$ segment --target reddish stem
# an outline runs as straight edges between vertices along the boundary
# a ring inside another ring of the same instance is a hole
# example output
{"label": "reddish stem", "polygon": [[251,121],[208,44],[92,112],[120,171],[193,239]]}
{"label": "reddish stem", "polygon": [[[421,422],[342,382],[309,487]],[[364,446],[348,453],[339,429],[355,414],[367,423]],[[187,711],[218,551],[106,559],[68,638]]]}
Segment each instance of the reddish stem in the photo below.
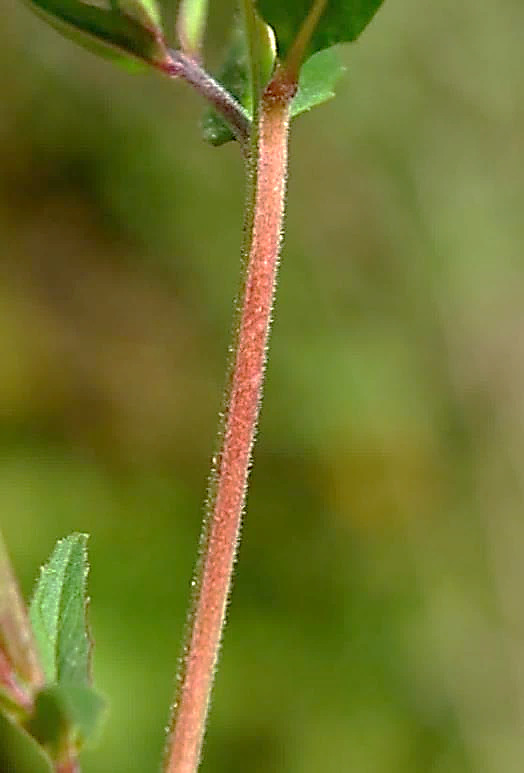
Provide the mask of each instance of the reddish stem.
{"label": "reddish stem", "polygon": [[56,773],[80,773],[80,768],[77,758],[71,757],[67,759],[57,763],[55,767]]}
{"label": "reddish stem", "polygon": [[189,621],[188,634],[170,728],[164,767],[165,773],[195,773],[199,763],[212,684],[221,638],[244,505],[248,475],[262,392],[267,348],[281,240],[287,169],[287,145],[290,105],[296,87],[278,75],[267,88],[262,98],[260,114],[255,204],[247,268],[221,447],[212,478],[212,488],[203,538],[203,547],[196,577],[197,590]]}
{"label": "reddish stem", "polygon": [[33,709],[33,699],[31,694],[21,686],[13,669],[10,662],[3,651],[0,648],[0,687],[4,688],[8,696],[10,697],[14,704],[27,714],[31,713]]}

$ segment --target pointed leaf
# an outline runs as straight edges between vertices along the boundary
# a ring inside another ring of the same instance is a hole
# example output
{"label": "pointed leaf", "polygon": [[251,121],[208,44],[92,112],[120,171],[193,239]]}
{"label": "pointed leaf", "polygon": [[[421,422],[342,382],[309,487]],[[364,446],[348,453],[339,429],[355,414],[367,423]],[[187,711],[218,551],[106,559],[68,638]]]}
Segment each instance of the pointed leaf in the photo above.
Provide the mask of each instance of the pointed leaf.
{"label": "pointed leaf", "polygon": [[161,66],[166,64],[169,59],[162,32],[161,19],[155,0],[25,0],[36,12],[62,33],[97,53],[106,54],[111,58],[127,59],[135,57],[153,65]]}
{"label": "pointed leaf", "polygon": [[98,734],[105,706],[105,702],[99,694],[90,687],[67,684],[59,684],[45,688],[37,695],[34,715],[27,724],[28,731],[49,753],[54,760],[60,759],[71,752],[75,755],[87,744],[92,743]]}
{"label": "pointed leaf", "polygon": [[[368,24],[384,0],[328,0],[311,39],[308,53],[310,54],[338,43],[354,41]],[[313,4],[313,0],[264,0],[258,0],[257,6],[262,17],[275,31],[279,56],[282,60],[286,56]]]}
{"label": "pointed leaf", "polygon": [[[248,47],[244,25],[237,19],[232,30],[231,41],[222,67],[217,77],[218,81],[235,97],[251,116],[253,112],[253,97],[250,79],[250,67]],[[257,18],[258,46],[261,85],[265,86],[271,77],[274,67],[276,53],[274,36],[272,30],[261,20]],[[203,130],[204,138],[212,144],[218,146],[234,139],[234,135],[223,119],[214,110],[208,110],[205,114],[203,121]]]}
{"label": "pointed leaf", "polygon": [[87,534],[74,534],[57,543],[49,561],[42,569],[30,608],[30,617],[38,649],[46,678],[49,683],[73,683],[77,685],[87,685],[90,680],[90,655],[91,645],[88,632],[86,616],[86,580],[88,572],[87,551],[86,552]]}
{"label": "pointed leaf", "polygon": [[297,93],[294,98],[291,107],[291,113],[292,117],[308,110],[315,106],[327,101],[335,96],[335,85],[342,76],[345,69],[341,63],[336,51],[332,49],[326,49],[316,53],[308,59],[301,69],[300,74]]}

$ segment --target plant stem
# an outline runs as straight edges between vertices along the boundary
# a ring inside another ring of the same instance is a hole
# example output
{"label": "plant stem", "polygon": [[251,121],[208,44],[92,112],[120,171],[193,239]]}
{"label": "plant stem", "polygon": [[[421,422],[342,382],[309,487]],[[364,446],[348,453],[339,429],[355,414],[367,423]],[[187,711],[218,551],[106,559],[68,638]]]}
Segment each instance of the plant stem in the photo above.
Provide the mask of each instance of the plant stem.
{"label": "plant stem", "polygon": [[288,73],[290,78],[297,80],[300,69],[308,46],[314,31],[327,5],[327,0],[314,0],[309,12],[302,25],[288,54],[285,64],[285,68]]}
{"label": "plant stem", "polygon": [[260,73],[259,51],[257,29],[257,22],[254,5],[252,0],[242,0],[242,9],[243,15],[249,54],[251,87],[253,111],[253,122],[258,126],[258,116],[260,101],[261,84]]}
{"label": "plant stem", "polygon": [[31,692],[43,686],[45,679],[34,640],[32,629],[19,587],[4,543],[3,537],[0,531],[0,650],[2,654],[3,665],[0,669],[5,675],[5,667],[9,668],[14,678],[19,677],[27,685]]}
{"label": "plant stem", "polygon": [[[297,86],[278,73],[262,95],[258,133],[259,141],[255,176],[248,163],[248,187],[245,223],[252,224],[246,243],[248,253],[239,312],[239,320],[234,343],[234,355],[226,400],[225,418],[220,431],[221,448],[213,466],[199,559],[193,584],[196,589],[188,621],[187,633],[171,720],[164,765],[164,773],[196,773],[199,764],[212,685],[217,660],[239,536],[248,476],[262,393],[267,348],[281,240],[287,170],[287,147],[290,105]],[[255,196],[250,188],[249,180],[255,181]]]}
{"label": "plant stem", "polygon": [[10,699],[16,708],[21,710],[28,715],[31,713],[34,707],[32,695],[20,685],[17,679],[12,666],[4,652],[0,648],[0,687]]}
{"label": "plant stem", "polygon": [[182,0],[178,5],[176,21],[176,28],[177,36],[183,51],[193,59],[200,60],[202,46],[208,11],[208,0]]}
{"label": "plant stem", "polygon": [[56,773],[81,773],[80,766],[77,760],[73,757],[56,764]]}
{"label": "plant stem", "polygon": [[197,60],[179,50],[169,50],[169,63],[159,68],[172,77],[180,77],[190,84],[199,93],[203,96],[226,121],[243,147],[245,147],[249,137],[251,125],[251,119],[245,110],[235,98],[203,68]]}

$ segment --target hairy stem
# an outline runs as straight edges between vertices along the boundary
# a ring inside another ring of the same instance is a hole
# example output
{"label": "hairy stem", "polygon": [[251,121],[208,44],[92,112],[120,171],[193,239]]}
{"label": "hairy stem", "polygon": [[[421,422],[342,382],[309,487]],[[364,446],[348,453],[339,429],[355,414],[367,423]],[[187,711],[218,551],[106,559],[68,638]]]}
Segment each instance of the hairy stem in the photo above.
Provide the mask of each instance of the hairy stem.
{"label": "hairy stem", "polygon": [[296,86],[277,74],[262,96],[259,124],[256,175],[248,165],[248,180],[255,180],[254,197],[248,186],[246,223],[251,225],[247,240],[248,250],[229,387],[226,397],[225,417],[220,435],[221,447],[211,474],[209,495],[199,560],[193,585],[196,589],[189,617],[187,635],[172,715],[164,765],[164,773],[195,773],[199,763],[209,703],[238,543],[250,463],[260,405],[282,230],[287,169],[287,145],[290,105]]}
{"label": "hairy stem", "polygon": [[163,65],[161,69],[172,77],[180,77],[188,83],[207,100],[210,105],[224,118],[243,147],[245,147],[250,134],[251,122],[249,115],[236,99],[202,67],[197,60],[181,51],[172,50],[168,53],[170,58],[167,65]]}

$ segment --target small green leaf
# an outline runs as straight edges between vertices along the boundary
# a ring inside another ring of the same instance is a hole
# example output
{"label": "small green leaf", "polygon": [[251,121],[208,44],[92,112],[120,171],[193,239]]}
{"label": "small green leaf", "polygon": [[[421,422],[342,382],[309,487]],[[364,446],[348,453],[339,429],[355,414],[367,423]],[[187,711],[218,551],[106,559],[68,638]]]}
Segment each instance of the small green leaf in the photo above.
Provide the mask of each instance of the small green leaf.
{"label": "small green leaf", "polygon": [[34,715],[27,724],[27,730],[49,753],[53,759],[58,759],[73,749],[76,754],[87,744],[92,743],[98,734],[105,706],[105,702],[97,692],[88,686],[80,686],[69,684],[61,684],[48,687],[39,692],[36,699]]}
{"label": "small green leaf", "polygon": [[343,74],[345,69],[339,60],[337,53],[332,49],[326,49],[316,53],[308,59],[301,69],[297,93],[294,98],[291,107],[291,113],[292,117],[308,110],[315,106],[327,101],[335,96],[335,85]]}
{"label": "small green leaf", "polygon": [[180,0],[177,16],[177,36],[180,42],[182,49],[186,54],[195,56],[199,54],[201,49],[206,25],[208,8],[208,0]]}
{"label": "small green leaf", "polygon": [[135,57],[150,64],[161,66],[169,61],[163,36],[160,14],[155,0],[25,0],[36,12],[62,33],[97,53],[106,54],[111,58],[129,59]]}
{"label": "small green leaf", "polygon": [[[329,0],[313,33],[308,50],[308,55],[338,43],[354,41],[368,24],[384,0]],[[286,56],[313,4],[313,0],[258,0],[257,5],[261,16],[275,31],[279,56],[282,60]]]}
{"label": "small green leaf", "polygon": [[57,543],[49,561],[42,569],[30,608],[30,617],[45,676],[48,683],[72,683],[76,685],[87,685],[90,680],[90,652],[91,648],[86,619],[86,580],[88,572],[87,551],[87,534],[74,534]]}
{"label": "small green leaf", "polygon": [[[253,111],[253,97],[250,79],[250,67],[248,47],[244,26],[237,18],[233,27],[230,44],[222,67],[217,77],[218,81],[235,97],[252,117]],[[257,18],[258,48],[261,86],[265,87],[273,72],[276,53],[274,36],[272,30],[261,20]],[[234,139],[234,135],[223,119],[213,110],[209,110],[204,114],[203,125],[204,138],[212,144],[218,146]]]}

